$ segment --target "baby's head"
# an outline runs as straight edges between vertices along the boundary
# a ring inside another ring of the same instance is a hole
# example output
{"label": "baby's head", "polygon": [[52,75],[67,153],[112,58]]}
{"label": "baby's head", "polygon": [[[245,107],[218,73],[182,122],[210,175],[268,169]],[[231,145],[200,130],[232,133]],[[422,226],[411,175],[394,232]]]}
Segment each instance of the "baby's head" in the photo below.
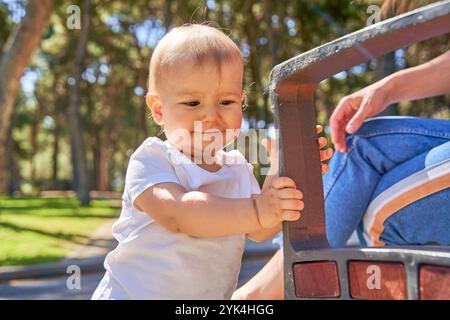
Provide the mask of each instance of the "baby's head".
{"label": "baby's head", "polygon": [[163,127],[167,140],[184,153],[194,154],[194,145],[196,152],[200,147],[203,151],[212,141],[217,147],[218,139],[222,140],[220,148],[230,144],[238,135],[242,119],[242,103],[244,98],[243,87],[243,58],[237,45],[226,35],[218,29],[206,25],[190,24],[175,28],[166,35],[158,44],[151,58],[149,76],[149,91],[147,97],[147,103],[157,124]]}

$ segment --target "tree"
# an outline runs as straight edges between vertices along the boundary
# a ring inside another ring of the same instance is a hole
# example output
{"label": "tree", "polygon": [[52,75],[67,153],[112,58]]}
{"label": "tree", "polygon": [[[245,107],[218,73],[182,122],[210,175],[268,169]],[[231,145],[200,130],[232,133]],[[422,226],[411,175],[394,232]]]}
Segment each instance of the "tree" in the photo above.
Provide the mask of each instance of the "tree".
{"label": "tree", "polygon": [[90,14],[91,6],[91,0],[85,0],[83,8],[82,25],[76,49],[73,73],[71,78],[73,82],[71,89],[67,113],[70,120],[71,143],[71,147],[73,170],[73,176],[76,181],[76,191],[80,202],[82,206],[88,206],[90,202],[90,198],[89,194],[90,190],[89,176],[85,144],[83,138],[79,112],[81,101],[81,87],[82,73],[84,69],[84,62],[86,55],[86,50],[91,20]]}
{"label": "tree", "polygon": [[7,41],[4,46],[3,52],[0,58],[0,192],[4,192],[6,188],[5,169],[5,151],[7,139],[7,135],[10,123],[10,119],[14,104],[20,85],[20,78],[41,38],[44,28],[49,20],[53,9],[53,0],[37,0],[35,1],[29,1],[26,10],[26,15],[18,26],[9,36]]}
{"label": "tree", "polygon": [[[15,114],[10,123],[9,146],[12,151],[7,168],[15,189],[29,182],[37,190],[53,188],[80,190],[87,193],[92,187],[102,190],[122,190],[129,156],[146,137],[157,135],[160,129],[152,120],[145,102],[149,61],[156,43],[173,25],[208,20],[218,23],[241,49],[246,61],[244,83],[249,105],[244,116],[253,125],[274,125],[267,94],[269,73],[274,65],[346,34],[365,27],[370,14],[366,13],[369,3],[382,5],[382,19],[425,5],[432,0],[374,0],[370,1],[354,0],[333,1],[329,0],[265,0],[261,1],[197,0],[176,1],[172,0],[136,0],[131,3],[117,0],[90,0],[92,10],[81,9],[83,14],[89,14],[89,31],[82,20],[82,30],[71,30],[66,27],[67,9],[75,1],[59,0],[55,4],[49,27],[39,46],[39,53],[34,56],[27,69],[35,75],[34,92],[20,92],[13,108]],[[317,122],[325,125],[340,98],[376,80],[381,64],[366,63],[322,82],[316,92]],[[448,34],[405,48],[403,56],[396,56],[398,65],[402,68],[420,64],[449,49]],[[399,103],[399,114],[404,115],[431,116],[449,118],[448,96],[413,102],[409,104]],[[0,47],[6,48],[5,43],[14,24],[12,11],[4,0],[0,0]],[[35,167],[36,179],[32,179],[31,162]],[[78,178],[85,179],[87,187],[81,187]],[[70,147],[77,149],[71,154]]]}

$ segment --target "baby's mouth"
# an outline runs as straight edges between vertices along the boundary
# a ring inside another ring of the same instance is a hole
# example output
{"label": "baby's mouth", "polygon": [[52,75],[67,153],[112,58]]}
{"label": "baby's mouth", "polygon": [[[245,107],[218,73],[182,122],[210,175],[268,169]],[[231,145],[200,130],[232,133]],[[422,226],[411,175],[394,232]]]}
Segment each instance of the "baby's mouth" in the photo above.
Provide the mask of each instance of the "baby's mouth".
{"label": "baby's mouth", "polygon": [[209,135],[215,134],[219,134],[224,133],[224,131],[219,129],[207,129],[209,130],[199,131],[193,131],[194,134]]}

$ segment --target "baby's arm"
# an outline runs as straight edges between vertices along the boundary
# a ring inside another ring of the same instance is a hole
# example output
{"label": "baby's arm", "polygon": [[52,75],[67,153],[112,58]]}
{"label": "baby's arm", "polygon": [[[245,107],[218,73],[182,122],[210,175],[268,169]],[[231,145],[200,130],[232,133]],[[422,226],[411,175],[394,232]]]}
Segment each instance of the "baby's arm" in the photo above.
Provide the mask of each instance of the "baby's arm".
{"label": "baby's arm", "polygon": [[298,200],[298,192],[295,188],[295,184],[290,178],[277,178],[270,189],[263,192],[254,199],[236,199],[224,198],[198,191],[187,192],[183,187],[175,183],[161,183],[148,188],[137,197],[134,204],[138,209],[147,213],[161,225],[174,232],[179,232],[198,237],[219,237],[252,233],[263,228],[272,228],[284,220],[298,220],[299,212],[303,207],[303,203]]}
{"label": "baby's arm", "polygon": [[280,222],[279,224],[272,228],[268,229],[260,229],[257,231],[252,233],[248,233],[247,236],[250,239],[255,242],[262,242],[273,238],[281,231],[282,227],[282,223]]}

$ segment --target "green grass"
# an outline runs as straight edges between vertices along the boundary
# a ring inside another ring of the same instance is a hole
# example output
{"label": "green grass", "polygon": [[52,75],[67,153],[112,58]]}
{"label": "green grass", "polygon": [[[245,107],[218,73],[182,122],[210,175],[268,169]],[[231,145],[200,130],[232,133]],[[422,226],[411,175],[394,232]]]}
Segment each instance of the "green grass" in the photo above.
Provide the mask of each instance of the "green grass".
{"label": "green grass", "polygon": [[76,244],[83,244],[88,242],[90,234],[98,227],[109,219],[117,218],[120,212],[120,203],[107,200],[92,200],[90,207],[81,207],[76,198],[16,198],[0,197],[0,266],[23,265],[56,261],[62,259],[73,249]]}

